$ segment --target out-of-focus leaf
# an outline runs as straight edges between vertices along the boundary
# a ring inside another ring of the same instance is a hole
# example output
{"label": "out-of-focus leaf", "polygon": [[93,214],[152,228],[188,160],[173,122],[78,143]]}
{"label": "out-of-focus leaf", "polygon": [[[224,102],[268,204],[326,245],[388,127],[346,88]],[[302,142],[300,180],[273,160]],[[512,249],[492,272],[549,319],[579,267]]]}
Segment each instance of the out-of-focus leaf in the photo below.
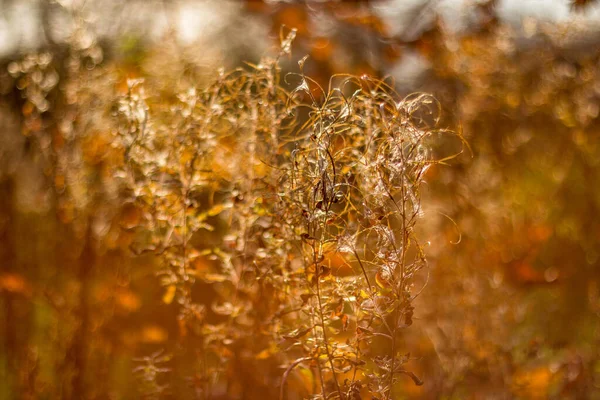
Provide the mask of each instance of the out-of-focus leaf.
{"label": "out-of-focus leaf", "polygon": [[176,292],[176,286],[174,285],[168,285],[166,289],[164,295],[163,293],[162,301],[166,304],[171,304],[175,296]]}
{"label": "out-of-focus leaf", "polygon": [[30,296],[32,294],[32,290],[30,285],[26,279],[22,275],[14,273],[6,273],[1,275],[0,276],[0,291],[4,291],[21,294],[26,296]]}

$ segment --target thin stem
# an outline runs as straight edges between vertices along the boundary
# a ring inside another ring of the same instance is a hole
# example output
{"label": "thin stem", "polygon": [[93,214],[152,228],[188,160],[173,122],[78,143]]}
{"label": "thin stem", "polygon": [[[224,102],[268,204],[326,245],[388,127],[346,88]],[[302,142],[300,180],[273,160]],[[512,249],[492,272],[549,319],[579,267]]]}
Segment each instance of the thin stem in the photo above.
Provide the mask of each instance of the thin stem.
{"label": "thin stem", "polygon": [[304,358],[299,358],[297,359],[287,368],[282,377],[280,387],[280,394],[279,399],[282,400],[284,399],[284,392],[285,384],[289,375],[294,368],[301,363],[306,361],[310,361],[312,359],[309,357],[302,357]]}

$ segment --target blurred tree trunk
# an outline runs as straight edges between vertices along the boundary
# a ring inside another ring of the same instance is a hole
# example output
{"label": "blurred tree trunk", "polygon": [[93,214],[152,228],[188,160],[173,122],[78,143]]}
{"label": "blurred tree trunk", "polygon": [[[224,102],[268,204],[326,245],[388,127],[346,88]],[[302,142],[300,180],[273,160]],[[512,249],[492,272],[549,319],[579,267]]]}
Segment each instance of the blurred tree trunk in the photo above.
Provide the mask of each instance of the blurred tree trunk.
{"label": "blurred tree trunk", "polygon": [[84,247],[78,261],[77,269],[75,272],[79,285],[78,301],[75,305],[75,316],[79,323],[74,333],[71,345],[68,351],[68,357],[73,369],[73,375],[71,381],[71,386],[70,399],[87,399],[86,376],[89,342],[89,327],[90,323],[89,306],[89,300],[91,284],[92,271],[95,259],[94,242],[91,225],[91,217],[87,224]]}
{"label": "blurred tree trunk", "polygon": [[[0,388],[0,397],[8,395],[8,399],[17,398],[10,395],[15,393],[16,376],[17,366],[17,342],[16,295],[2,285],[0,288],[0,297],[2,301],[2,311],[3,315],[2,331],[2,335],[4,339],[2,346],[3,361],[4,365],[0,365],[0,381],[3,382]],[[0,259],[2,262],[0,269],[0,278],[7,279],[8,275],[14,268],[15,256],[14,250],[13,236],[10,232],[14,232],[13,228],[12,195],[14,185],[11,178],[8,177],[0,181]]]}

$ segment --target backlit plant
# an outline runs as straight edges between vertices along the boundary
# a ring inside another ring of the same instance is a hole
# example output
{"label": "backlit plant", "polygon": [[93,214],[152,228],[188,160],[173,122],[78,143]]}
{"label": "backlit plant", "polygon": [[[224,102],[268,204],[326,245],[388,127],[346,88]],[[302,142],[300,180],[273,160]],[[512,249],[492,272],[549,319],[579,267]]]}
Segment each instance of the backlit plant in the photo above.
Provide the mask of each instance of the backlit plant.
{"label": "backlit plant", "polygon": [[[419,190],[427,170],[437,162],[431,151],[432,140],[442,132],[435,129],[437,104],[429,95],[419,94],[400,99],[388,82],[367,76],[333,75],[326,90],[303,73],[304,59],[299,62],[300,72],[287,75],[282,83],[279,59],[289,54],[295,30],[283,40],[279,56],[220,75],[204,89],[191,88],[168,103],[144,92],[143,81],[130,81],[127,93],[119,99],[117,107],[122,126],[117,134],[124,147],[124,166],[121,176],[130,188],[132,205],[143,217],[136,252],[151,251],[161,256],[160,279],[165,288],[164,302],[178,304],[179,335],[195,352],[194,370],[188,382],[200,399],[226,394],[235,397],[254,392],[270,397],[360,399],[368,394],[374,398],[393,398],[395,383],[407,377],[420,386],[421,381],[409,368],[410,353],[401,342],[402,332],[414,322],[412,302],[422,288],[415,287],[416,274],[427,266],[423,250],[413,230],[421,214]],[[213,297],[194,295],[198,291],[211,291]]]}

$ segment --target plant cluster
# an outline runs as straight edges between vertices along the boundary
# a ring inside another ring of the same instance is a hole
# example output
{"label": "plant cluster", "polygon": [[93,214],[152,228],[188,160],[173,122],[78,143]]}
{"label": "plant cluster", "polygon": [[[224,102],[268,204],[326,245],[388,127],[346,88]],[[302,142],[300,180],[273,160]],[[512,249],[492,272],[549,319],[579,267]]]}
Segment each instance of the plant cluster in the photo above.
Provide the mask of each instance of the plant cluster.
{"label": "plant cluster", "polygon": [[[191,44],[179,41],[177,19],[187,2],[166,5],[149,2],[42,2],[36,15],[45,34],[36,50],[25,49],[26,40],[0,59],[0,261],[0,399],[60,398],[65,399],[140,398],[257,398],[348,397],[405,398],[596,398],[599,392],[600,226],[593,217],[600,212],[598,184],[598,52],[594,50],[593,10],[582,6],[555,24],[524,18],[520,26],[509,23],[495,0],[471,7],[464,31],[446,30],[448,19],[432,1],[416,5],[408,13],[373,2],[332,2],[316,6],[251,0],[223,6],[219,1],[202,12],[222,21]],[[444,126],[460,124],[474,152],[451,167],[429,169],[422,204],[427,217],[420,219],[419,183],[434,154],[451,152],[457,142],[438,137],[427,96],[401,97],[386,85],[432,93],[441,104]],[[278,57],[216,76],[216,65],[257,59],[282,24],[298,28],[294,52],[311,56],[298,73],[286,75],[290,39]],[[27,16],[5,1],[9,30]],[[427,264],[422,260],[416,236],[427,239]],[[397,86],[364,76],[398,76]],[[169,29],[156,42],[157,22]],[[423,379],[424,385],[414,386],[410,373]]]}
{"label": "plant cluster", "polygon": [[[118,316],[118,295],[123,289],[124,259],[130,260],[124,252],[117,252],[124,238],[119,225],[121,210],[119,185],[112,175],[115,165],[121,165],[121,153],[111,145],[110,116],[105,112],[114,85],[107,68],[97,66],[103,62],[103,52],[92,34],[79,26],[65,48],[29,54],[5,64],[4,86],[13,89],[13,97],[2,98],[3,115],[14,108],[18,125],[6,124],[6,146],[1,153],[10,153],[10,162],[2,165],[3,195],[8,199],[2,204],[3,265],[2,278],[17,282],[7,291],[2,287],[3,342],[2,361],[8,360],[1,376],[0,398],[10,398],[16,392],[22,399],[55,395],[64,399],[87,398],[102,390],[90,384],[90,364],[95,366],[96,379],[109,374],[106,367],[113,349],[107,331]],[[111,288],[109,296],[103,290],[103,286]],[[105,279],[98,279],[100,269]],[[31,332],[44,332],[36,336]]]}
{"label": "plant cluster", "polygon": [[[474,151],[474,158],[441,173],[429,188],[437,195],[426,205],[432,209],[437,201],[460,228],[463,240],[457,252],[442,246],[429,253],[433,267],[429,289],[418,305],[432,343],[430,369],[440,360],[437,382],[429,381],[431,395],[443,393],[461,398],[472,392],[484,397],[503,396],[563,398],[595,397],[598,391],[598,353],[595,349],[599,339],[597,314],[598,260],[599,227],[588,216],[598,214],[597,172],[598,134],[598,52],[589,51],[582,40],[589,28],[575,14],[570,21],[557,25],[529,19],[524,21],[523,32],[496,21],[490,26],[461,35],[450,35],[438,26],[430,38],[431,49],[428,56],[433,67],[426,86],[444,106],[457,112],[444,114],[459,120]],[[455,227],[441,220],[428,228],[427,239],[442,244],[455,235]]]}
{"label": "plant cluster", "polygon": [[[304,59],[299,62],[300,72],[285,75],[285,82],[293,82],[294,90],[283,89],[279,59],[289,54],[294,30],[283,40],[279,56],[220,75],[204,89],[191,88],[168,102],[145,93],[143,81],[131,81],[116,107],[121,124],[117,135],[123,146],[125,163],[120,176],[130,189],[131,206],[141,215],[135,251],[159,253],[162,265],[158,274],[165,291],[163,302],[177,304],[180,336],[196,354],[190,385],[201,399],[226,394],[234,397],[256,389],[281,398],[300,396],[327,399],[393,398],[397,380],[409,377],[418,385],[423,384],[407,365],[411,357],[402,340],[403,331],[413,323],[413,301],[422,288],[415,286],[418,272],[427,266],[425,256],[413,229],[422,213],[419,193],[426,171],[437,162],[430,147],[436,135],[437,104],[429,95],[415,95],[400,99],[389,83],[367,76],[335,75],[325,90],[303,73]],[[235,382],[241,374],[253,383],[252,389]],[[200,291],[210,291],[214,296],[201,296]]]}

